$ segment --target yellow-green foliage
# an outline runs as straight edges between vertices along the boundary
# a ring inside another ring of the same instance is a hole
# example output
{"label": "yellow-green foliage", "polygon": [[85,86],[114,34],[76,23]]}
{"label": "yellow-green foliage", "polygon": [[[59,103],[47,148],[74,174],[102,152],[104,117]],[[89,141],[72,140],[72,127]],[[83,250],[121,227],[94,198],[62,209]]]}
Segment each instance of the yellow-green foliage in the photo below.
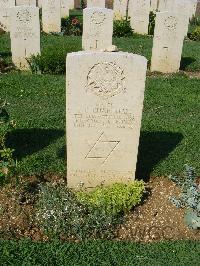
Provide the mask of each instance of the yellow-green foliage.
{"label": "yellow-green foliage", "polygon": [[189,36],[190,39],[196,41],[200,41],[200,27],[199,25],[196,29],[195,27],[195,30],[191,32],[191,34]]}
{"label": "yellow-green foliage", "polygon": [[122,183],[116,183],[112,185],[103,187],[97,187],[95,190],[88,192],[85,191],[77,192],[77,196],[78,200],[84,204],[85,204],[91,208],[102,208],[108,213],[112,212],[113,214],[117,214],[131,210],[133,207],[141,202],[141,199],[145,189],[145,185],[143,181],[133,181],[135,182],[130,182],[126,184]]}

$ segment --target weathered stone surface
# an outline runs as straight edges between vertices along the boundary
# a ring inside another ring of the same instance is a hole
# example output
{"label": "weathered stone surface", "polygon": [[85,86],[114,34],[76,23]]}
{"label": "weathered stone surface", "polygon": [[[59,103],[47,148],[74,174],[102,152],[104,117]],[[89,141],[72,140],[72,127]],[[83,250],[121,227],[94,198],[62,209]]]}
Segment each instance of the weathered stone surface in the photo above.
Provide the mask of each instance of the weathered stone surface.
{"label": "weathered stone surface", "polygon": [[93,52],[81,52],[68,54],[67,59],[67,174],[68,186],[76,188],[81,184],[87,187],[93,187],[102,183],[107,184],[119,181],[126,182],[129,180],[134,180],[138,149],[143,103],[147,62],[146,58],[138,55],[120,52],[116,53],[108,52]]}
{"label": "weathered stone surface", "polygon": [[197,0],[159,0],[158,10],[163,12],[166,11],[178,13],[184,14],[188,16],[190,18],[194,15],[195,15],[196,10],[197,6]]}
{"label": "weathered stone surface", "polygon": [[113,5],[114,14],[114,18],[117,20],[120,20],[126,18],[127,9],[128,1],[129,0],[114,0]]}
{"label": "weathered stone surface", "polygon": [[148,34],[149,17],[150,9],[150,0],[129,0],[129,10],[128,8],[130,20],[131,26],[134,31],[135,32],[141,34]]}
{"label": "weathered stone surface", "polygon": [[37,0],[37,6],[40,8],[42,8],[42,0]]}
{"label": "weathered stone surface", "polygon": [[156,18],[156,23],[155,27],[153,45],[151,65],[151,71],[157,71],[165,73],[171,73],[176,72],[179,70],[181,58],[183,43],[184,38],[186,29],[188,22],[187,17],[183,14],[178,14],[171,12],[158,12]]}
{"label": "weathered stone surface", "polygon": [[16,5],[19,6],[23,5],[28,6],[36,6],[36,0],[16,0]]}
{"label": "weathered stone surface", "polygon": [[61,17],[64,18],[69,16],[69,5],[68,0],[61,0]]}
{"label": "weathered stone surface", "polygon": [[105,0],[87,0],[87,7],[89,8],[96,7],[105,8]]}
{"label": "weathered stone surface", "polygon": [[70,9],[74,9],[75,7],[75,5],[74,0],[67,0],[69,8]]}
{"label": "weathered stone surface", "polygon": [[5,31],[9,31],[10,29],[10,19],[9,8],[13,6],[15,6],[15,0],[0,0],[0,28],[4,30]]}
{"label": "weathered stone surface", "polygon": [[150,0],[150,11],[151,11],[155,12],[158,8],[158,0]]}
{"label": "weathered stone surface", "polygon": [[60,32],[61,30],[61,0],[43,0],[42,5],[42,19],[43,31],[47,33],[54,32]]}
{"label": "weathered stone surface", "polygon": [[12,61],[18,68],[23,69],[28,69],[28,64],[26,58],[28,58],[32,55],[36,55],[40,53],[40,34],[39,11],[39,7],[23,6],[18,7],[12,7],[10,10],[11,19],[10,30],[11,41]]}
{"label": "weathered stone surface", "polygon": [[98,50],[105,49],[110,46],[112,45],[113,23],[113,11],[109,9],[103,8],[86,8],[83,12],[83,33],[82,42],[83,50]]}

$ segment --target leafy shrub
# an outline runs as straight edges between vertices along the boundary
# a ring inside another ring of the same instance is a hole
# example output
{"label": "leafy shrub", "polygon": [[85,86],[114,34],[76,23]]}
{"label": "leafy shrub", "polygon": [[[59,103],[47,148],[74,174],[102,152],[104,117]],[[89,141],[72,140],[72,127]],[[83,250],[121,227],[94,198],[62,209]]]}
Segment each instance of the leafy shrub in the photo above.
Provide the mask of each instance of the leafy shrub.
{"label": "leafy shrub", "polygon": [[1,26],[3,25],[0,23],[0,35],[2,35],[6,33]]}
{"label": "leafy shrub", "polygon": [[32,73],[52,74],[65,74],[66,70],[66,56],[68,52],[64,49],[57,49],[53,48],[55,49],[47,49],[43,50],[41,55],[33,55],[28,59],[27,60],[31,69]]}
{"label": "leafy shrub", "polygon": [[171,202],[178,208],[186,208],[185,217],[184,219],[187,226],[192,229],[196,229],[200,228],[200,183],[198,184],[194,169],[186,165],[186,169],[183,177],[171,176],[170,175],[170,179],[176,183],[182,190],[182,192],[179,198],[173,197],[170,198]]}
{"label": "leafy shrub", "polygon": [[3,58],[0,56],[0,73],[6,73],[12,70],[13,68],[14,70],[14,65],[12,63],[8,62]]}
{"label": "leafy shrub", "polygon": [[86,204],[91,208],[99,208],[104,209],[104,210],[107,214],[112,213],[114,214],[112,215],[117,215],[124,212],[130,211],[133,207],[141,202],[141,199],[145,189],[144,182],[142,181],[133,181],[135,182],[130,182],[127,184],[120,183],[116,183],[110,186],[104,187],[98,187],[94,190],[90,192],[85,192],[85,191],[77,193],[77,197],[80,202],[84,204]]}
{"label": "leafy shrub", "polygon": [[200,26],[200,16],[195,17],[194,15],[190,20],[190,25],[199,26]]}
{"label": "leafy shrub", "polygon": [[155,23],[156,14],[155,13],[151,11],[149,15],[149,19],[148,34],[150,35],[154,35]]}
{"label": "leafy shrub", "polygon": [[130,20],[124,19],[122,20],[114,20],[113,29],[113,37],[128,37],[133,36],[133,31],[130,24]]}
{"label": "leafy shrub", "polygon": [[65,68],[66,53],[67,55],[66,51],[59,49],[58,50],[52,49],[45,49],[41,55],[32,55],[28,60],[29,65],[32,72],[33,73],[52,74],[64,74],[65,72],[66,66]]}
{"label": "leafy shrub", "polygon": [[68,238],[73,237],[80,239],[93,238],[112,237],[112,234],[114,226],[119,220],[118,217],[111,215],[113,214],[108,215],[103,209],[97,208],[88,208],[87,204],[83,204],[78,201],[76,195],[71,191],[67,188],[65,184],[46,184],[41,186],[38,204],[37,205],[37,219],[39,224],[47,235],[50,237],[56,237],[63,236]]}
{"label": "leafy shrub", "polygon": [[10,170],[11,170],[14,165],[14,161],[12,156],[14,150],[10,149],[11,148],[6,147],[6,135],[12,128],[13,130],[14,122],[12,121],[10,121],[9,115],[6,109],[7,104],[6,101],[4,101],[0,99],[0,176],[1,178],[4,177],[8,176]]}
{"label": "leafy shrub", "polygon": [[189,39],[196,41],[200,41],[200,26],[197,27],[197,28],[192,31],[192,32],[188,34]]}
{"label": "leafy shrub", "polygon": [[71,16],[67,18],[63,18],[62,21],[62,31],[64,35],[71,36],[80,36],[82,35],[83,27],[82,23],[81,22],[77,17]]}

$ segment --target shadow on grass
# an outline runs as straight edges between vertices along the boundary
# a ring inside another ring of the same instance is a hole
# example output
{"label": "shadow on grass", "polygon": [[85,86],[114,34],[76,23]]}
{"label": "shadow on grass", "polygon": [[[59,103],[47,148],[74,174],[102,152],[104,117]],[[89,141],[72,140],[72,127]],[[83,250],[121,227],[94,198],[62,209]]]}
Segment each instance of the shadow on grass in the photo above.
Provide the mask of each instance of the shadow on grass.
{"label": "shadow on grass", "polygon": [[180,66],[180,70],[186,70],[186,69],[188,66],[196,61],[196,59],[191,57],[182,57],[181,60]]}
{"label": "shadow on grass", "polygon": [[183,135],[179,133],[165,132],[147,132],[143,131],[145,132],[141,132],[139,149],[138,156],[138,160],[136,172],[136,176],[138,179],[142,179],[146,182],[149,181],[150,175],[155,165],[168,156],[176,147],[182,140],[183,139]]}
{"label": "shadow on grass", "polygon": [[20,159],[27,156],[32,154],[41,150],[57,139],[61,137],[65,134],[64,130],[49,129],[44,129],[34,128],[30,129],[21,129],[15,130],[7,135],[7,146],[15,150],[14,155],[17,159]]}

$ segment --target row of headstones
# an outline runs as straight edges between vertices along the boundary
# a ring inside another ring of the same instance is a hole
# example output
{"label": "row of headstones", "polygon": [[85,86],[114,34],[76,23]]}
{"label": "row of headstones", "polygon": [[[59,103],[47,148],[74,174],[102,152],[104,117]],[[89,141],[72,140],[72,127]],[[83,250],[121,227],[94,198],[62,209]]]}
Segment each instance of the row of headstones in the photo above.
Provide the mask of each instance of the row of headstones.
{"label": "row of headstones", "polygon": [[[181,57],[184,38],[186,34],[188,25],[188,19],[184,14],[171,12],[158,12],[156,18],[151,65],[151,70],[166,73],[178,72],[180,65]],[[32,55],[40,54],[40,33],[39,12],[39,8],[36,7],[20,6],[11,8],[11,33],[10,31],[12,56],[13,63],[19,68],[23,69],[28,67],[27,59]],[[112,43],[113,25],[113,10],[98,7],[96,8],[88,8],[84,9],[83,16],[84,24],[83,31],[82,44],[83,50],[97,50],[112,51],[113,49]]]}
{"label": "row of headstones", "polygon": [[[131,27],[136,33],[143,34],[148,34],[149,17],[149,13],[151,10],[164,11],[180,12],[185,15],[188,19],[194,15],[197,3],[197,0],[128,0],[114,0],[114,4],[113,8],[114,12],[114,19],[121,19],[127,16],[127,13],[130,18]],[[69,9],[74,8],[74,0],[44,0],[39,2],[35,0],[17,0],[17,5],[27,5],[36,6],[37,3],[39,7],[42,7],[42,19],[43,31],[48,33],[51,32],[61,32],[61,17],[65,17],[69,15]],[[2,7],[0,13],[0,23],[4,26],[4,30],[9,31],[9,16],[8,7],[15,5],[15,0],[0,0],[0,6]],[[87,7],[105,7],[105,0],[88,0]]]}
{"label": "row of headstones", "polygon": [[[102,42],[105,49],[112,43],[113,11],[103,8],[90,8],[84,10],[84,25],[83,44],[87,38],[90,42],[84,44],[87,51],[69,54],[67,59],[67,172],[68,186],[73,187],[83,186],[88,187],[93,187],[102,183],[107,184],[121,181],[126,182],[135,178],[135,173],[139,141],[144,95],[147,64],[147,60],[143,56],[120,52],[115,53],[103,51],[91,51],[91,49],[100,49],[99,44]],[[40,39],[39,8],[35,7],[20,6],[11,8],[11,43],[13,58],[21,56],[20,63],[31,54],[36,54],[40,52]],[[159,55],[162,59],[166,60],[161,53],[165,51],[168,57],[170,52],[176,57],[184,37],[185,31],[186,20],[184,16],[170,12],[161,12],[157,14],[155,41],[154,45],[157,43]],[[109,37],[110,43],[103,42]]]}
{"label": "row of headstones", "polygon": [[197,0],[128,0],[115,0],[113,8],[114,10],[115,19],[119,19],[123,18],[127,16],[130,17],[130,23],[132,28],[136,33],[143,34],[148,34],[149,16],[150,11],[157,11],[162,12],[166,11],[173,12],[180,12],[184,15],[187,16],[188,20],[194,16],[196,10],[197,4]]}
{"label": "row of headstones", "polygon": [[60,32],[61,30],[61,18],[69,16],[69,10],[74,8],[74,0],[42,0],[38,1],[34,0],[0,0],[0,28],[1,28],[5,31],[10,31],[10,15],[9,11],[11,7],[16,6],[30,6],[34,7],[38,6],[40,9],[42,6],[42,19],[43,31],[48,33],[51,32]]}

